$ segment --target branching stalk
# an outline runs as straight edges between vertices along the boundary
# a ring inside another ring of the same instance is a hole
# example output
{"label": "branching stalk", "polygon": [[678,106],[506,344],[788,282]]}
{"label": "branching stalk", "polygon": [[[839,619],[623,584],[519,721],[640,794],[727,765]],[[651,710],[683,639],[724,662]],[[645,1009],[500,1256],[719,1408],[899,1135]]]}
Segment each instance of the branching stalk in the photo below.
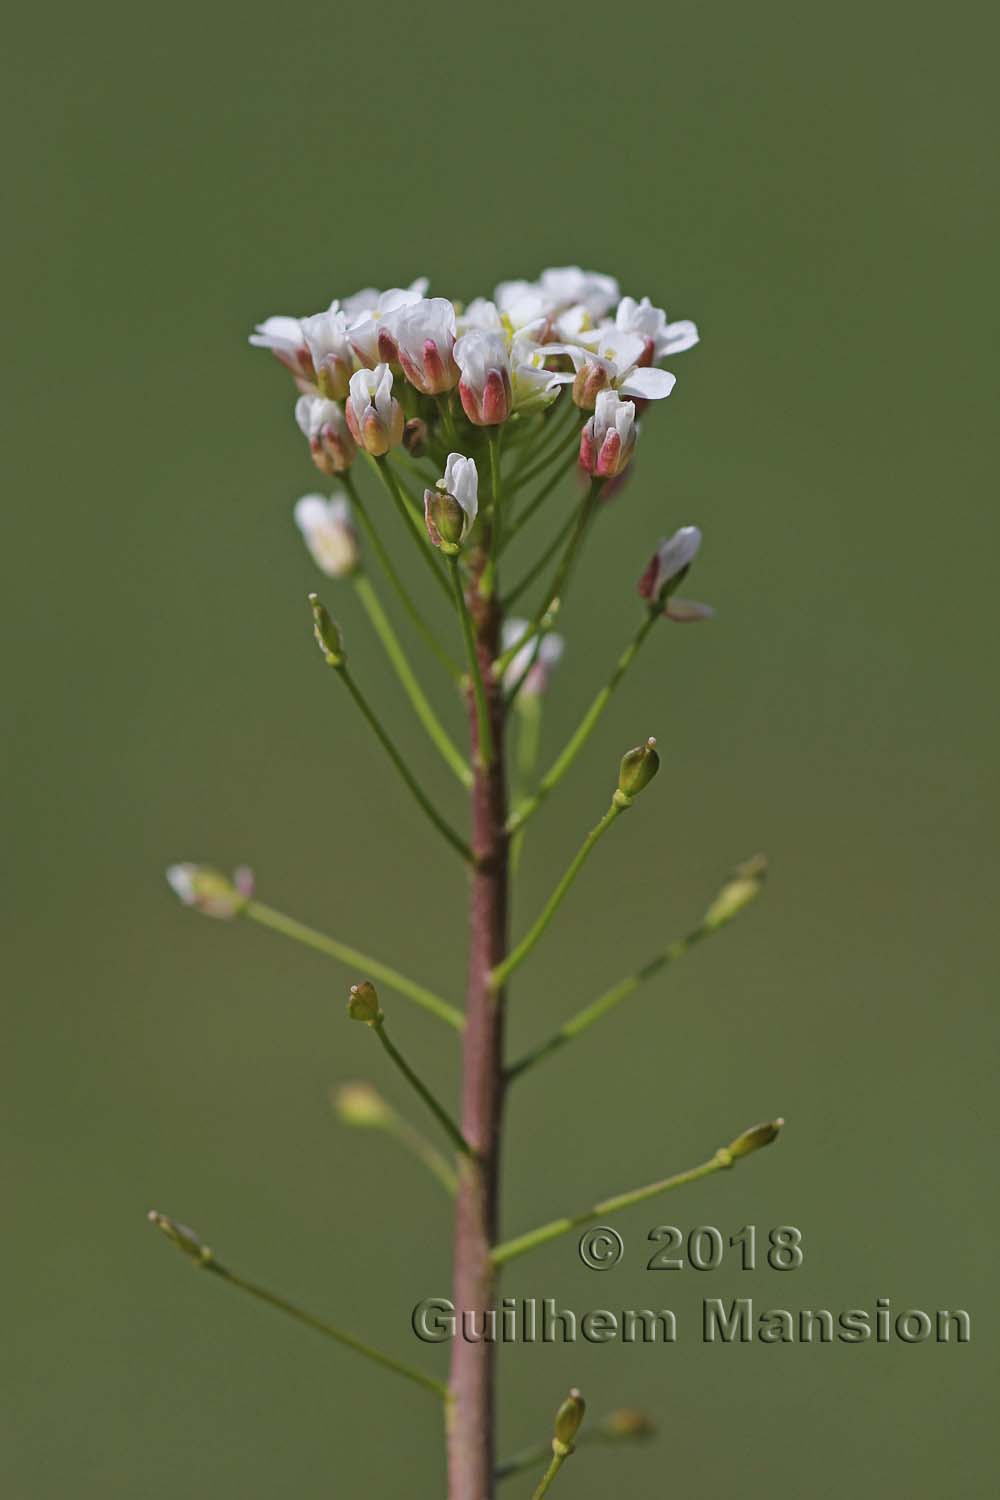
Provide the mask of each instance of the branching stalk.
{"label": "branching stalk", "polygon": [[662,612],[662,607],[656,606],[649,609],[633,639],[622,654],[609,680],[594,699],[579,726],[540,783],[535,793],[519,805],[508,821],[508,832],[514,833],[520,830],[571,767],[599,721],[613,694]]}
{"label": "branching stalk", "polygon": [[466,788],[472,787],[472,773],[467,762],[441,723],[425,695],[367,576],[359,571],[352,576],[356,592],[414,710],[428,735],[453,773]]}
{"label": "branching stalk", "polygon": [[599,841],[629,804],[629,799],[616,792],[616,797],[599,823],[592,829],[553,892],[533,926],[503,962],[495,968],[491,976],[491,984],[498,989],[529,955],[544,933],[576,878]]}
{"label": "branching stalk", "polygon": [[439,996],[380,961],[318,931],[254,899],[247,902],[241,909],[243,916],[288,938],[334,959],[356,971],[364,971],[442,1020],[459,1032],[464,1029],[465,1019],[462,1013]]}

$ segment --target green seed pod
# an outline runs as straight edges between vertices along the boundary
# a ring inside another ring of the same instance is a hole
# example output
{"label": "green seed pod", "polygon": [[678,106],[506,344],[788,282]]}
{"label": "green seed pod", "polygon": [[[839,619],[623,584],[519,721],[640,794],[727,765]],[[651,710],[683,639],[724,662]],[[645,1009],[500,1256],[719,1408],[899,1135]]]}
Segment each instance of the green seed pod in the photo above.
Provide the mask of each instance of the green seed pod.
{"label": "green seed pod", "polygon": [[309,598],[314,620],[314,636],[328,664],[336,668],[343,666],[346,659],[344,652],[342,637],[339,629],[315,593],[310,593]]}
{"label": "green seed pod", "polygon": [[655,749],[656,740],[651,736],[645,744],[628,751],[622,759],[619,772],[618,789],[621,794],[630,799],[636,796],[646,787],[656,774],[660,766],[660,759]]}
{"label": "green seed pod", "polygon": [[203,1266],[209,1264],[213,1259],[213,1254],[210,1248],[206,1246],[192,1229],[152,1209],[147,1216],[148,1220],[164,1234],[173,1244],[197,1263]]}
{"label": "green seed pod", "polygon": [[746,1156],[772,1143],[778,1136],[784,1124],[783,1117],[773,1121],[760,1123],[741,1133],[727,1148],[729,1154],[734,1160]]}
{"label": "green seed pod", "polygon": [[371,1084],[361,1081],[343,1084],[335,1093],[332,1101],[339,1118],[346,1124],[361,1128],[385,1128],[392,1117],[392,1111],[378,1092]]}
{"label": "green seed pod", "polygon": [[442,543],[451,548],[457,548],[461,542],[467,525],[466,513],[455,497],[444,491],[437,489],[427,503],[428,516]]}
{"label": "green seed pod", "polygon": [[379,1025],[385,1017],[379,1005],[378,994],[373,984],[367,980],[351,987],[348,1005],[348,1013],[351,1019],[361,1021],[371,1026]]}
{"label": "green seed pod", "polygon": [[732,919],[760,893],[767,871],[767,863],[764,855],[759,854],[735,868],[707,910],[702,923],[704,928],[714,930]]}
{"label": "green seed pod", "polygon": [[574,1443],[582,1422],[585,1411],[585,1403],[579,1391],[573,1388],[558,1410],[555,1418],[553,1442],[553,1450],[565,1456],[573,1451]]}

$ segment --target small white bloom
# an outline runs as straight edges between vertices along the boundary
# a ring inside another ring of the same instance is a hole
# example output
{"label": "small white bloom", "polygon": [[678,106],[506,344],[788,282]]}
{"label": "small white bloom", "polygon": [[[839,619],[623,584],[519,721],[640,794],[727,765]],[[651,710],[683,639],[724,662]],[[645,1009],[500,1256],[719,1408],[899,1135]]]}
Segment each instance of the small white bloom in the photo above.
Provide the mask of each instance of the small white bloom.
{"label": "small white bloom", "polygon": [[637,303],[633,298],[626,296],[619,303],[615,317],[615,325],[620,331],[637,335],[645,341],[646,357],[641,363],[649,364],[690,349],[700,341],[696,325],[690,319],[668,323],[664,310],[652,305],[647,296]]}
{"label": "small white bloom", "polygon": [[547,311],[550,315],[563,312],[575,306],[583,307],[595,322],[609,312],[621,296],[616,278],[600,273],[582,270],[578,265],[544,269],[539,280],[539,286],[547,304]]}
{"label": "small white bloom", "polygon": [[330,578],[344,578],[354,572],[360,562],[360,551],[349,502],[343,494],[334,494],[328,499],[315,493],[300,498],[294,506],[294,519],[317,566]]}
{"label": "small white bloom", "polygon": [[435,488],[424,490],[425,521],[430,539],[434,545],[452,553],[457,552],[474,524],[478,513],[478,475],[475,460],[455,452],[448,454],[443,477],[438,480]]}
{"label": "small white bloom", "polygon": [[381,293],[371,289],[366,289],[345,300],[342,307],[348,326],[351,345],[359,361],[370,368],[381,362],[388,363],[396,359],[396,344],[392,327],[393,317],[403,309],[422,300],[427,284],[426,278],[421,278],[409,288],[394,288]]}
{"label": "small white bloom", "polygon": [[287,316],[272,316],[257,326],[249,339],[250,345],[268,349],[290,370],[302,388],[304,384],[312,384],[314,377],[313,363],[299,319]]}
{"label": "small white bloom", "polygon": [[354,357],[348,334],[347,321],[343,312],[334,304],[328,311],[301,319],[301,331],[306,343],[316,375],[317,384],[322,394],[335,400],[343,400],[347,393],[350,376],[354,368]]}
{"label": "small white bloom", "polygon": [[254,881],[252,870],[245,866],[238,867],[231,879],[208,866],[191,863],[180,863],[168,867],[165,878],[184,905],[190,906],[205,915],[222,919],[232,918],[242,910],[253,895]]}
{"label": "small white bloom", "polygon": [[460,335],[475,329],[488,332],[503,333],[505,329],[504,322],[496,303],[488,299],[480,297],[475,299],[460,313],[455,314],[457,330]]}
{"label": "small white bloom", "polygon": [[593,410],[599,390],[613,388],[622,396],[647,400],[663,399],[669,395],[677,381],[674,375],[661,369],[639,366],[645,352],[645,340],[637,334],[620,331],[612,324],[601,329],[593,349],[570,344],[550,347],[569,354],[576,372],[573,388],[574,401],[584,409]]}
{"label": "small white bloom", "polygon": [[700,529],[695,526],[686,526],[679,529],[670,537],[662,540],[639,581],[638,591],[643,598],[653,601],[663,599],[663,593],[673,580],[686,572],[701,546],[702,536]]}
{"label": "small white bloom", "polygon": [[580,445],[580,464],[588,472],[596,477],[611,479],[622,473],[631,459],[636,440],[635,407],[632,401],[622,401],[614,389],[604,389],[597,394],[594,413],[582,429]]}
{"label": "small white bloom", "polygon": [[[524,677],[521,696],[539,697],[546,690],[551,672],[563,655],[564,641],[560,634],[546,633],[538,640],[534,637],[515,653],[504,672],[504,684],[507,689],[514,687]],[[502,649],[504,653],[512,650],[532,627],[525,619],[509,618],[504,623],[502,634]]]}
{"label": "small white bloom", "polygon": [[342,409],[336,402],[317,395],[302,395],[295,405],[295,418],[303,434],[307,437],[314,462],[321,472],[328,474],[340,473],[348,468],[356,456],[356,447]]}
{"label": "small white bloom", "polygon": [[547,320],[549,311],[544,294],[538,284],[522,280],[501,282],[494,290],[495,303],[504,321],[515,331],[542,320],[543,325]]}
{"label": "small white bloom", "polygon": [[404,418],[402,408],[392,395],[393,375],[387,364],[379,364],[374,369],[362,368],[351,377],[346,408],[347,423],[356,442],[374,456],[380,456],[402,441]]}
{"label": "small white bloom", "polygon": [[453,304],[445,298],[420,299],[393,314],[389,322],[398,350],[398,359],[408,380],[423,394],[436,395],[453,388],[460,375],[453,356],[456,333],[456,316]]}

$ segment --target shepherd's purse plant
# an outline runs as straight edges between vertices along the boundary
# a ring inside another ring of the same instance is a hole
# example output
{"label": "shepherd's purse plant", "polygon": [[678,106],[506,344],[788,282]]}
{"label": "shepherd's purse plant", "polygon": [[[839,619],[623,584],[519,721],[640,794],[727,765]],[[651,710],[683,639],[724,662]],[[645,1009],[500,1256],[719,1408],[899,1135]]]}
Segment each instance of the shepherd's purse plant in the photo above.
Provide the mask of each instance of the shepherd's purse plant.
{"label": "shepherd's purse plant", "polygon": [[[644,644],[673,626],[707,620],[712,609],[677,595],[702,546],[699,528],[684,524],[660,541],[638,576],[636,627],[561,751],[539,774],[539,718],[564,645],[553,626],[566,605],[582,551],[631,476],[640,420],[657,420],[676,378],[662,365],[699,342],[693,322],[670,322],[661,308],[620,294],[614,278],[573,267],[546,269],[536,281],[509,281],[466,305],[427,295],[426,281],[386,292],[364,290],[311,317],[268,317],[250,342],[273,352],[298,387],[295,415],[317,470],[336,487],[298,499],[293,516],[319,573],[355,592],[419,725],[453,776],[469,816],[433,802],[353,670],[349,647],[323,598],[309,594],[314,635],[343,713],[358,711],[440,842],[442,858],[461,860],[468,877],[468,977],[464,1006],[336,937],[318,931],[258,900],[248,869],[228,876],[198,863],[173,865],[167,877],[182,902],[211,917],[250,920],[329,956],[345,970],[348,1017],[368,1027],[441,1135],[437,1146],[365,1083],[344,1084],[335,1100],[345,1124],[388,1132],[431,1172],[455,1208],[452,1302],[481,1321],[498,1304],[500,1271],[508,1262],[581,1225],[722,1170],[776,1139],[781,1119],[750,1127],[696,1165],[505,1239],[500,1231],[498,1189],[504,1114],[512,1087],[734,917],[756,896],[765,874],[760,855],[735,868],[698,923],[568,1018],[522,1057],[507,1056],[503,1022],[514,978],[536,951],[594,848],[649,789],[661,763],[653,736],[625,751],[601,801],[588,805],[593,823],[536,918],[510,936],[510,889],[530,824],[567,776]],[[624,1408],[583,1429],[584,1399],[573,1389],[556,1411],[551,1440],[502,1460],[495,1454],[495,1340],[456,1337],[446,1382],[237,1274],[185,1225],[154,1211],[150,1220],[201,1268],[425,1390],[442,1408],[447,1449],[447,1500],[492,1500],[499,1481],[536,1469],[534,1496],[543,1497],[578,1443],[627,1440],[649,1433],[648,1418]],[[388,991],[422,1008],[462,1049],[461,1099],[441,1101],[399,1051],[381,996]],[[433,708],[410,658],[416,651],[447,679],[467,725],[464,737]],[[440,639],[419,600],[422,588],[441,592],[455,616],[452,638]],[[520,577],[509,577],[510,545],[528,528],[549,524]],[[397,567],[386,541],[390,526],[399,526],[418,557],[411,571]],[[396,601],[394,624],[368,568],[371,562]]]}

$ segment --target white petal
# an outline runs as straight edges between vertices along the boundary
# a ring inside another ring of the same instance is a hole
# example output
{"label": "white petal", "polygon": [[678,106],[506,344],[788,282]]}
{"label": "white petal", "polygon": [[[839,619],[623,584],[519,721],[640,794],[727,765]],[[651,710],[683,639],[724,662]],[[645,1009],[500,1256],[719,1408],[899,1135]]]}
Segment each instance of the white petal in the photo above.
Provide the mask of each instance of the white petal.
{"label": "white petal", "polygon": [[676,377],[670,372],[652,367],[634,369],[620,385],[619,390],[622,395],[635,398],[650,400],[662,399],[669,396],[676,383]]}
{"label": "white petal", "polygon": [[659,357],[681,353],[693,347],[699,342],[699,334],[695,323],[687,319],[665,325],[660,341]]}

